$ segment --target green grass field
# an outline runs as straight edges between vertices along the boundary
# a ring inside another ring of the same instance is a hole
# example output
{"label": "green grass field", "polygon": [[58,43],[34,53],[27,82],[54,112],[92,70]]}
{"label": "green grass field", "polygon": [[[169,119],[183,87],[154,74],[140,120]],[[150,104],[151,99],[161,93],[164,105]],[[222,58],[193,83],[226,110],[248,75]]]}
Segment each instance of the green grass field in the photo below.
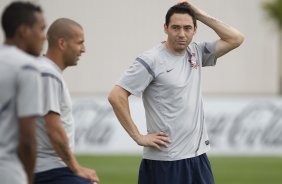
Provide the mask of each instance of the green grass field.
{"label": "green grass field", "polygon": [[[215,178],[216,184],[282,184],[282,157],[209,157],[211,162]],[[96,156],[82,155],[77,157],[81,164],[88,167],[93,168],[97,171],[101,181],[101,184],[136,184],[137,182],[138,171],[141,158],[141,156]]]}

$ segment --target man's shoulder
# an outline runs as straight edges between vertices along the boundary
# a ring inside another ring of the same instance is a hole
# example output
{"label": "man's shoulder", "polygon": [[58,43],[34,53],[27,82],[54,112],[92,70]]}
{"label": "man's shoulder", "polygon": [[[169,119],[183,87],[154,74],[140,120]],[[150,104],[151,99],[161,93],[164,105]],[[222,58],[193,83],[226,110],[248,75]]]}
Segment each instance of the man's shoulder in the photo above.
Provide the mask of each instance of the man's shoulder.
{"label": "man's shoulder", "polygon": [[216,45],[216,41],[210,42],[202,41],[204,42],[193,42],[189,44],[188,49],[189,50],[194,51],[199,50],[197,51],[211,52],[211,50],[215,50]]}
{"label": "man's shoulder", "polygon": [[162,43],[159,44],[148,50],[147,50],[138,56],[138,58],[141,58],[143,60],[147,63],[152,64],[157,61],[157,57],[158,58],[161,56],[164,49],[164,47]]}
{"label": "man's shoulder", "polygon": [[40,57],[39,60],[38,65],[41,73],[44,74],[49,74],[54,75],[59,78],[61,79],[62,77],[62,75],[58,68],[53,61],[52,61],[46,57],[44,56]]}
{"label": "man's shoulder", "polygon": [[63,78],[62,74],[59,70],[58,68],[53,61],[52,61],[44,56],[39,58],[39,69],[41,73],[42,78],[48,80],[43,80],[43,84],[46,85],[51,85],[47,81],[54,81],[52,82],[57,83],[61,85],[62,87],[63,83]]}
{"label": "man's shoulder", "polygon": [[5,64],[14,70],[18,71],[23,70],[29,69],[30,70],[39,71],[37,64],[37,59],[33,56],[32,56],[17,48],[13,46],[2,46],[0,50],[0,56],[1,64]]}
{"label": "man's shoulder", "polygon": [[147,55],[152,57],[158,55],[162,53],[164,49],[164,47],[162,43],[160,43],[158,44],[142,53],[143,55]]}

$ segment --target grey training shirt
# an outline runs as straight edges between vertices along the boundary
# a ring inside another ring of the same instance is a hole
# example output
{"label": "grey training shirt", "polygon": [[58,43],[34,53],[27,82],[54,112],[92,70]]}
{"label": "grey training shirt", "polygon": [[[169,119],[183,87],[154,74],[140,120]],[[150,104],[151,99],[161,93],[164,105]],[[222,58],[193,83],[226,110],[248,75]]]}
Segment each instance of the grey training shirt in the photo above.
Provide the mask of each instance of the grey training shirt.
{"label": "grey training shirt", "polygon": [[[49,111],[54,112],[60,115],[60,119],[68,138],[70,148],[73,149],[74,147],[74,138],[75,128],[74,120],[72,114],[72,104],[70,95],[67,87],[63,79],[62,72],[60,68],[52,61],[46,57],[42,57],[40,60],[40,64],[39,68],[42,73],[43,89],[44,100],[43,109],[43,114],[46,115]],[[45,121],[43,117],[39,117],[37,123],[37,141],[38,139],[37,159],[35,173],[57,168],[66,167],[66,164],[62,160],[57,154],[52,145],[47,134],[45,126]]]}
{"label": "grey training shirt", "polygon": [[41,76],[36,64],[37,64],[37,60],[16,47],[4,45],[0,47],[0,184],[4,183],[23,184],[27,183],[26,174],[18,157],[19,131],[19,118],[42,115],[42,93]]}
{"label": "grey training shirt", "polygon": [[212,66],[216,64],[215,49],[215,42],[209,43],[205,42],[201,43],[193,43],[188,46],[187,51],[184,55],[180,56],[173,55],[162,43],[140,55],[129,68],[116,84],[128,91],[132,94],[138,96],[142,96],[145,110],[147,129],[148,133],[160,132],[161,131],[168,133],[172,142],[168,148],[162,147],[161,151],[151,147],[144,147],[143,156],[145,159],[169,161],[190,158],[207,152],[210,148],[209,141],[204,120],[204,114],[201,91],[201,67],[206,66]]}

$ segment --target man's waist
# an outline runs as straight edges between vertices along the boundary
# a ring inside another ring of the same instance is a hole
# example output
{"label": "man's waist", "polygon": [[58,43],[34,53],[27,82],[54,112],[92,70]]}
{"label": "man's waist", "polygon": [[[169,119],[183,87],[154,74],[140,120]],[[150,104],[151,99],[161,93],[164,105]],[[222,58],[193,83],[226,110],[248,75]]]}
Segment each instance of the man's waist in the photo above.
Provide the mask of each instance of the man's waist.
{"label": "man's waist", "polygon": [[184,159],[191,158],[198,156],[209,151],[210,150],[210,146],[206,146],[204,147],[200,147],[198,150],[194,149],[188,150],[190,149],[179,151],[175,151],[177,150],[171,151],[160,151],[153,148],[144,147],[143,152],[143,158],[146,159],[152,160],[169,161],[173,161],[180,160]]}
{"label": "man's waist", "polygon": [[53,156],[45,157],[47,156],[43,157],[38,156],[38,158],[37,156],[35,171],[36,173],[41,172],[48,170],[57,168],[66,167],[66,165],[62,160],[60,157],[52,155]]}

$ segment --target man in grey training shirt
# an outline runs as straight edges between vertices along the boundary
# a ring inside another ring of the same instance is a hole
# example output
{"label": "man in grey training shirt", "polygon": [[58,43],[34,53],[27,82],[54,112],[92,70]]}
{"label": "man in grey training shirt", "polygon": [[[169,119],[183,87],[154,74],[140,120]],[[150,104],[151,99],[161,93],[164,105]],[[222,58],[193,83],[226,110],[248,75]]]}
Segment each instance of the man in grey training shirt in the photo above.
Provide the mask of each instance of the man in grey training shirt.
{"label": "man in grey training shirt", "polygon": [[[210,148],[209,141],[205,124],[201,91],[201,67],[210,66],[214,66],[217,59],[238,46],[243,42],[243,35],[237,30],[206,14],[205,12],[188,2],[182,2],[170,8],[166,15],[166,21],[164,27],[164,31],[168,35],[166,41],[145,52],[138,56],[134,62],[117,83],[109,95],[109,100],[118,119],[127,132],[138,145],[144,146],[143,155],[143,159],[140,166],[138,184],[213,184],[214,180],[210,165],[206,153]],[[130,114],[128,98],[131,94],[138,96],[142,95],[146,116],[147,129],[148,133],[144,136],[139,132]],[[219,37],[217,41],[196,43],[192,41],[197,29],[197,19],[216,32]]]}
{"label": "man in grey training shirt", "polygon": [[42,13],[41,8],[28,2],[13,2],[6,7],[3,12],[1,21],[5,36],[4,44],[0,46],[0,136],[0,184],[32,184],[36,155],[35,122],[36,117],[42,114],[42,95],[41,76],[39,70],[36,65],[38,62],[34,56],[40,55],[45,38],[44,27],[45,29],[45,22]]}
{"label": "man in grey training shirt", "polygon": [[42,57],[40,63],[40,69],[42,73],[43,81],[44,106],[43,111],[44,116],[39,118],[37,123],[38,129],[37,133],[38,143],[38,150],[36,167],[35,184],[60,184],[64,183],[69,184],[90,184],[100,181],[94,170],[83,167],[78,163],[73,153],[74,146],[75,124],[72,114],[72,107],[71,98],[67,86],[64,81],[62,73],[67,67],[77,65],[80,55],[85,52],[84,41],[84,35],[83,28],[75,21],[65,18],[60,18],[53,22],[50,26],[47,33],[48,49],[45,57]]}

